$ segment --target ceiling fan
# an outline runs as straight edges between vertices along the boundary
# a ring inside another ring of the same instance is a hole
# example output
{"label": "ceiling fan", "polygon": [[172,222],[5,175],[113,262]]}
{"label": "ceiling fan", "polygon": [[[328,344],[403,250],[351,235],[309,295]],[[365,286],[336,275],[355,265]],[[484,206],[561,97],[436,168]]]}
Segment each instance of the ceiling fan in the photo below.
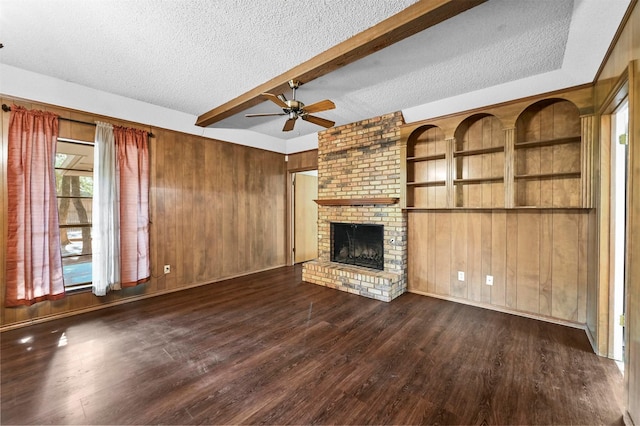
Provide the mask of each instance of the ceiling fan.
{"label": "ceiling fan", "polygon": [[306,121],[328,128],[333,126],[335,122],[309,114],[313,113],[334,109],[336,104],[329,100],[324,100],[308,105],[296,100],[296,89],[302,84],[297,80],[289,80],[288,84],[292,90],[293,94],[291,100],[287,100],[283,94],[276,95],[269,93],[263,93],[260,95],[273,102],[282,108],[283,112],[279,113],[264,113],[246,114],[246,117],[273,116],[289,116],[285,124],[282,131],[289,131],[293,130],[296,121],[299,117]]}

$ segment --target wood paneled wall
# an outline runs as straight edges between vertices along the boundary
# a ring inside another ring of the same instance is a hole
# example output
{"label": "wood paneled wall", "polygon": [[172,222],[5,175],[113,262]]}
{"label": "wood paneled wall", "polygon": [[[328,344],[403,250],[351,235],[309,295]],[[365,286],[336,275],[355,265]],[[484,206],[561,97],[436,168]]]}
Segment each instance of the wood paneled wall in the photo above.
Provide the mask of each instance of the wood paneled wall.
{"label": "wood paneled wall", "polygon": [[[155,135],[150,140],[151,166],[151,184],[150,193],[151,215],[150,239],[152,280],[147,284],[114,292],[99,298],[88,292],[69,295],[60,301],[39,303],[31,307],[17,308],[4,308],[5,266],[1,270],[0,326],[8,326],[55,315],[66,315],[137,297],[159,294],[284,265],[285,261],[286,207],[286,164],[281,154],[156,128],[145,128]],[[4,266],[6,239],[6,165],[8,113],[3,113],[2,128],[2,185],[1,198],[3,209],[0,260]],[[93,122],[99,120],[141,128],[145,126],[28,102],[17,102],[28,108],[52,110],[64,117]],[[93,140],[94,127],[61,121],[61,134],[76,139]],[[164,264],[171,264],[171,273],[164,276],[163,269]],[[11,104],[14,100],[2,98],[3,103]]]}
{"label": "wood paneled wall", "polygon": [[313,170],[318,168],[318,149],[291,154],[288,155],[287,170],[292,172],[299,171]]}
{"label": "wood paneled wall", "polygon": [[154,128],[157,140],[152,144],[153,199],[151,244],[153,257],[160,273],[163,264],[172,264],[172,274],[158,276],[158,288],[162,289],[206,282],[253,271],[284,265],[285,205],[285,165],[283,155],[229,143],[218,142]]}
{"label": "wood paneled wall", "polygon": [[[640,59],[635,59],[630,69],[630,139],[632,143],[629,152],[629,178],[628,219],[628,227],[627,231],[628,239],[626,290],[626,300],[627,304],[625,313],[627,334],[624,339],[628,349],[625,355],[626,363],[625,367],[627,382],[628,412],[635,424],[640,424],[640,189]],[[640,27],[635,35],[640,39]]]}
{"label": "wood paneled wall", "polygon": [[[533,211],[488,210],[484,211],[443,211],[409,212],[409,224],[408,246],[410,261],[408,267],[408,291],[484,306],[576,323],[584,323],[586,319],[586,288],[588,268],[589,213],[581,210],[541,210]],[[493,275],[493,286],[485,284],[487,275]],[[465,281],[458,280],[458,271],[465,272]]]}
{"label": "wood paneled wall", "polygon": [[[625,388],[625,405],[628,415],[635,424],[640,424],[640,266],[640,191],[640,104],[640,8],[634,0],[628,18],[599,73],[595,86],[596,110],[604,110],[614,94],[621,76],[627,72],[629,108],[629,157],[627,231],[628,239],[626,290],[627,294],[626,321]],[[608,269],[599,273],[600,279],[598,285],[589,296],[595,299],[598,307],[589,326],[597,328],[591,332],[601,340],[606,339],[610,317],[608,307],[609,297]],[[610,195],[607,185],[600,184],[601,191],[599,201],[600,238],[606,241],[609,222],[608,210]],[[601,179],[606,183],[605,173],[609,173],[609,146],[602,146],[600,151],[603,155],[600,159]],[[601,249],[599,265],[600,269],[609,268],[609,260],[605,251]],[[602,124],[606,127],[608,116],[602,115]],[[606,342],[598,342],[602,352],[606,347]],[[606,243],[600,246],[606,249]]]}

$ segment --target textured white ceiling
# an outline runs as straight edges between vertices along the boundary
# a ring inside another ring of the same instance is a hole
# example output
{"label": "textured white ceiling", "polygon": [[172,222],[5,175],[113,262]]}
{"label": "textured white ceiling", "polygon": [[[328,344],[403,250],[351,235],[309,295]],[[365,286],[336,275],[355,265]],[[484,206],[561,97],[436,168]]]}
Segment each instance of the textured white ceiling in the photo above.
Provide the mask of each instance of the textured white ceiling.
{"label": "textured white ceiling", "polygon": [[2,63],[195,115],[201,114],[272,78],[404,9],[417,0],[329,0],[323,1],[257,0],[0,0],[1,39],[5,47],[1,52]]}
{"label": "textured white ceiling", "polygon": [[[551,71],[562,67],[573,7],[573,0],[536,1],[492,0],[475,8],[301,87],[297,95],[307,104],[327,97],[335,101],[337,109],[316,114],[343,124],[495,85],[501,83]],[[272,130],[280,131],[285,119],[277,121],[267,118],[251,118],[256,124],[247,123],[243,113],[219,122],[215,127],[244,127],[261,133],[274,134]],[[317,126],[299,121],[290,136],[297,136],[317,130]],[[276,111],[278,106],[263,102],[245,113]]]}
{"label": "textured white ceiling", "polygon": [[[253,0],[0,0],[0,42],[6,46],[0,50],[0,63],[178,111],[196,116],[220,105],[282,73],[411,5],[416,0]],[[301,87],[297,98],[308,104],[327,98],[336,102],[336,110],[315,114],[335,121],[339,125],[399,110],[404,110],[515,81],[554,76],[556,72],[573,73],[572,84],[584,83],[592,80],[630,0],[489,0],[488,2]],[[277,105],[266,102],[212,126],[216,128],[246,129],[283,139],[297,138],[323,129],[299,119],[293,132],[280,132],[285,118],[244,118],[246,112],[278,112]]]}

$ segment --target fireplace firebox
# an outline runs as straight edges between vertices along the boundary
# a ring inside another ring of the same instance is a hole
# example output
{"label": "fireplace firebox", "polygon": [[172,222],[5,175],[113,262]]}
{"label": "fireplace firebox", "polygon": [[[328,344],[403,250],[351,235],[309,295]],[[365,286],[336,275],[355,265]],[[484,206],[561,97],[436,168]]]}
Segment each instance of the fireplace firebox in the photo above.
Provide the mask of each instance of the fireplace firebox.
{"label": "fireplace firebox", "polygon": [[384,229],[383,225],[361,224],[335,223],[331,223],[330,229],[331,243],[331,261],[381,270],[384,270]]}

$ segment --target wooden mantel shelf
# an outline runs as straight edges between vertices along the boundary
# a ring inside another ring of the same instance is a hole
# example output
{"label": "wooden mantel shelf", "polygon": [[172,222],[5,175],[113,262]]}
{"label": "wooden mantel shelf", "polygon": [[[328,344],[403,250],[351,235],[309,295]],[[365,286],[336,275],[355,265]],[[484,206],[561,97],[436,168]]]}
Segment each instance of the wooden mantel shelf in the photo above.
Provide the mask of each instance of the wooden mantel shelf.
{"label": "wooden mantel shelf", "polygon": [[357,199],[353,198],[351,199],[322,199],[314,200],[318,205],[327,206],[342,206],[365,205],[390,205],[395,204],[399,202],[399,198],[361,198]]}

